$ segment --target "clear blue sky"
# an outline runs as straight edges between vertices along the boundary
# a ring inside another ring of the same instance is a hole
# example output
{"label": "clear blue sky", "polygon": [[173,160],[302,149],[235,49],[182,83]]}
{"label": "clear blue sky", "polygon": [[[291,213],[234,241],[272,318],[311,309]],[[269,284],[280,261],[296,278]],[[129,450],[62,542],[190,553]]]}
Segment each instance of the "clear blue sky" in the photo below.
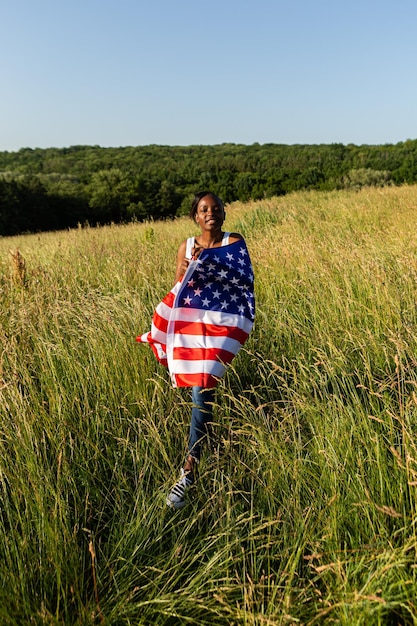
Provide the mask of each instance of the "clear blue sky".
{"label": "clear blue sky", "polygon": [[183,145],[231,143],[340,143],[371,144],[392,143],[417,138],[417,0],[250,0],[7,0],[0,0],[0,150],[14,151],[24,147],[65,147],[73,145],[129,146],[154,144]]}

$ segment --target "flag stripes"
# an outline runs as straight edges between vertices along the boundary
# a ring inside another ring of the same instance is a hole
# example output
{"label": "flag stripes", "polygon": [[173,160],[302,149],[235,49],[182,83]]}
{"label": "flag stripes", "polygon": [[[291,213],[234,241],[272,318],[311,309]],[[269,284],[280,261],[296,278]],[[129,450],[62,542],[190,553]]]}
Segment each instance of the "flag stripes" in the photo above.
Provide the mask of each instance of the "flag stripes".
{"label": "flag stripes", "polygon": [[253,326],[255,311],[253,273],[248,251],[244,241],[240,240],[234,243],[218,248],[205,249],[197,260],[191,261],[184,276],[156,307],[152,321],[151,331],[138,337],[136,341],[149,343],[159,361],[169,369],[173,386],[191,386],[214,387],[224,374],[225,370],[246,340]]}

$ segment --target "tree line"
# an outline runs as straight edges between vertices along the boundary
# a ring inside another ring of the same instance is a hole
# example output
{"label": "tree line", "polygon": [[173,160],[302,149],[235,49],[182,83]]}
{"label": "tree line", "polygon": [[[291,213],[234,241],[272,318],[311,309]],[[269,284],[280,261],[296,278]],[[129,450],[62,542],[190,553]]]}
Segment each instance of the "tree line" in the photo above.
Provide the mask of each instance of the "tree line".
{"label": "tree line", "polygon": [[328,190],[347,188],[359,189],[364,186],[412,184],[417,182],[417,139],[395,144],[374,145],[334,144],[307,145],[261,144],[225,144],[210,146],[170,146],[154,145],[134,147],[106,148],[98,146],[74,146],[67,148],[30,149],[24,148],[16,152],[0,152],[0,235],[4,236],[27,232],[70,228],[86,223],[93,225],[139,220],[172,218],[187,213],[194,193],[200,189],[211,189],[226,202],[256,200],[305,189]]}

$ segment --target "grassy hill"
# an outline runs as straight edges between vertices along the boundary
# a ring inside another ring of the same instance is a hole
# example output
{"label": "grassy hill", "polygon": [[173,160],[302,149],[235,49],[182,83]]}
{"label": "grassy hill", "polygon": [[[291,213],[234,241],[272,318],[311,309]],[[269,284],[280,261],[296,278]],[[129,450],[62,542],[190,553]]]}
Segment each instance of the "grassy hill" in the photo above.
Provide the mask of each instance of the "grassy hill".
{"label": "grassy hill", "polygon": [[153,308],[173,284],[175,254],[180,241],[194,232],[190,220],[89,228],[0,239],[0,332],[2,356],[0,374],[0,624],[222,625],[341,624],[349,625],[412,624],[417,622],[416,538],[417,432],[417,186],[342,192],[304,192],[266,201],[228,205],[226,227],[245,235],[256,273],[257,317],[254,331],[218,389],[215,411],[217,454],[202,458],[200,478],[187,508],[174,512],[165,507],[165,496],[182,462],[188,430],[189,391],[173,389],[147,346],[134,344],[136,335],[149,329]]}

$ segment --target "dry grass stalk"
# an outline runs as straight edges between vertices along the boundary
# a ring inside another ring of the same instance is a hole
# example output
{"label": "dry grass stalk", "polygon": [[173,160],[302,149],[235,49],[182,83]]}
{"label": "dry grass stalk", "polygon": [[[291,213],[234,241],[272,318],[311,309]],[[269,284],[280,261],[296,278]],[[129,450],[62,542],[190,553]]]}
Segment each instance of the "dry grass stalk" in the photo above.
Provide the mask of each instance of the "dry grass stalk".
{"label": "dry grass stalk", "polygon": [[14,251],[10,250],[11,258],[12,258],[11,273],[12,283],[17,286],[25,287],[26,283],[26,263],[24,258],[18,249]]}

